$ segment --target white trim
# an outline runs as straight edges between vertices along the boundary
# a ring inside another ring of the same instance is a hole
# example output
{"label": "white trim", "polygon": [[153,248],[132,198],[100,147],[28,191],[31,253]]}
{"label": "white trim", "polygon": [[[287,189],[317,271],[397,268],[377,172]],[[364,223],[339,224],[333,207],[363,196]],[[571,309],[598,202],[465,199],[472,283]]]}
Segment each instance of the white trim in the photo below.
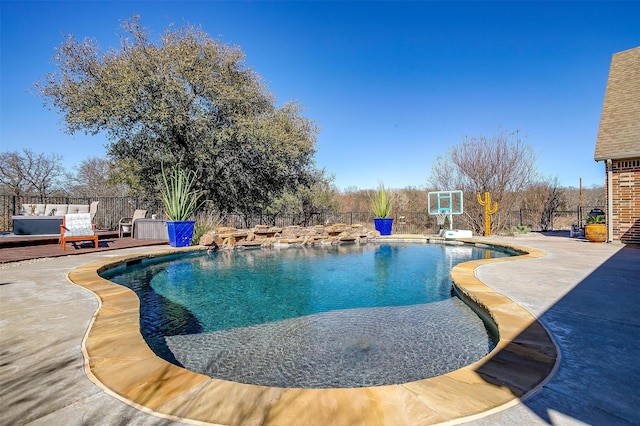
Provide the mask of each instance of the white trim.
{"label": "white trim", "polygon": [[613,216],[612,185],[612,159],[607,159],[605,163],[605,167],[607,174],[607,242],[613,242]]}

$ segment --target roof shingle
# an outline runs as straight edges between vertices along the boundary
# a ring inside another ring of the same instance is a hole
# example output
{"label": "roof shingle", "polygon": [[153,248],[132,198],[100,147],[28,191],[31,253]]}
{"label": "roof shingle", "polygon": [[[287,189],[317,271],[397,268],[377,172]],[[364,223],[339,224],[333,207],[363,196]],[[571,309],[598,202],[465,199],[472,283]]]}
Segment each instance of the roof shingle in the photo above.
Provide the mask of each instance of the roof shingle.
{"label": "roof shingle", "polygon": [[613,55],[610,67],[595,150],[594,159],[598,161],[609,159],[624,159],[640,157],[640,46]]}

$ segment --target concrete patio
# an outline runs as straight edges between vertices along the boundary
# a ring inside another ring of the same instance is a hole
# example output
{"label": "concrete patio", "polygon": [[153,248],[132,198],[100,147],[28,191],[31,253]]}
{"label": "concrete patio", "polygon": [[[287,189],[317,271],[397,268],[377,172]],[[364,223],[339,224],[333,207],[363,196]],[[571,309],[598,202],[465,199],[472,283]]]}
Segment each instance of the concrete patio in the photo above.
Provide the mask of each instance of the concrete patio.
{"label": "concrete patio", "polygon": [[[611,244],[595,244],[562,236],[545,236],[537,234],[528,237],[487,239],[531,247],[548,253],[546,257],[485,265],[476,270],[477,278],[517,302],[536,316],[548,329],[558,344],[561,358],[558,369],[548,382],[532,396],[514,406],[474,420],[472,424],[640,424],[640,400],[636,385],[640,380],[640,368],[637,361],[640,342],[640,248]],[[65,275],[77,266],[122,255],[148,252],[158,248],[143,247],[0,265],[0,331],[2,336],[0,390],[0,419],[2,424],[45,424],[49,425],[112,424],[180,424],[144,413],[111,396],[90,381],[85,374],[81,343],[99,303],[93,294],[68,282]]]}

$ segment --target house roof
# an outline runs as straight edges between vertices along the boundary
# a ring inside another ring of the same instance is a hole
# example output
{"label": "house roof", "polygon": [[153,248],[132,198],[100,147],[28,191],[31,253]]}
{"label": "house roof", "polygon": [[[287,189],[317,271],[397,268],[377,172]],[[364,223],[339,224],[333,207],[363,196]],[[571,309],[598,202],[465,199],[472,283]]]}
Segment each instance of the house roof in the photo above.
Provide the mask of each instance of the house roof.
{"label": "house roof", "polygon": [[624,159],[640,157],[640,47],[613,54],[610,67],[595,150],[594,159],[598,161],[609,159]]}

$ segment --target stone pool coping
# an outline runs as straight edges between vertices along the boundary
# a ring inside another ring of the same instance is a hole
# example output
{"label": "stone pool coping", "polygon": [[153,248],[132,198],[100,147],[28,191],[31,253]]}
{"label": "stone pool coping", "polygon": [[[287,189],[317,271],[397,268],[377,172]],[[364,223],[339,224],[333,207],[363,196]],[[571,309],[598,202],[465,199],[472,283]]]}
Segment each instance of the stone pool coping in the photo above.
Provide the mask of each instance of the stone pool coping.
{"label": "stone pool coping", "polygon": [[[482,417],[515,405],[535,392],[552,376],[559,360],[559,353],[555,343],[542,325],[531,313],[515,302],[483,284],[475,275],[475,268],[488,263],[521,260],[546,256],[542,251],[510,244],[490,243],[513,249],[525,254],[515,257],[470,261],[455,266],[452,271],[452,279],[463,298],[473,302],[495,322],[501,339],[493,351],[479,361],[444,375],[403,384],[363,388],[337,389],[289,389],[243,384],[211,378],[174,365],[156,356],[146,344],[139,331],[139,301],[134,292],[100,277],[100,271],[128,262],[195,249],[164,249],[141,255],[128,255],[91,263],[72,270],[67,276],[69,281],[93,292],[98,299],[99,305],[82,343],[85,371],[90,380],[109,394],[142,411],[163,418],[191,424],[257,425],[318,424],[348,425],[355,424],[380,425],[453,424]],[[471,239],[464,242],[486,246],[486,242]],[[384,240],[407,240],[406,235]]]}

